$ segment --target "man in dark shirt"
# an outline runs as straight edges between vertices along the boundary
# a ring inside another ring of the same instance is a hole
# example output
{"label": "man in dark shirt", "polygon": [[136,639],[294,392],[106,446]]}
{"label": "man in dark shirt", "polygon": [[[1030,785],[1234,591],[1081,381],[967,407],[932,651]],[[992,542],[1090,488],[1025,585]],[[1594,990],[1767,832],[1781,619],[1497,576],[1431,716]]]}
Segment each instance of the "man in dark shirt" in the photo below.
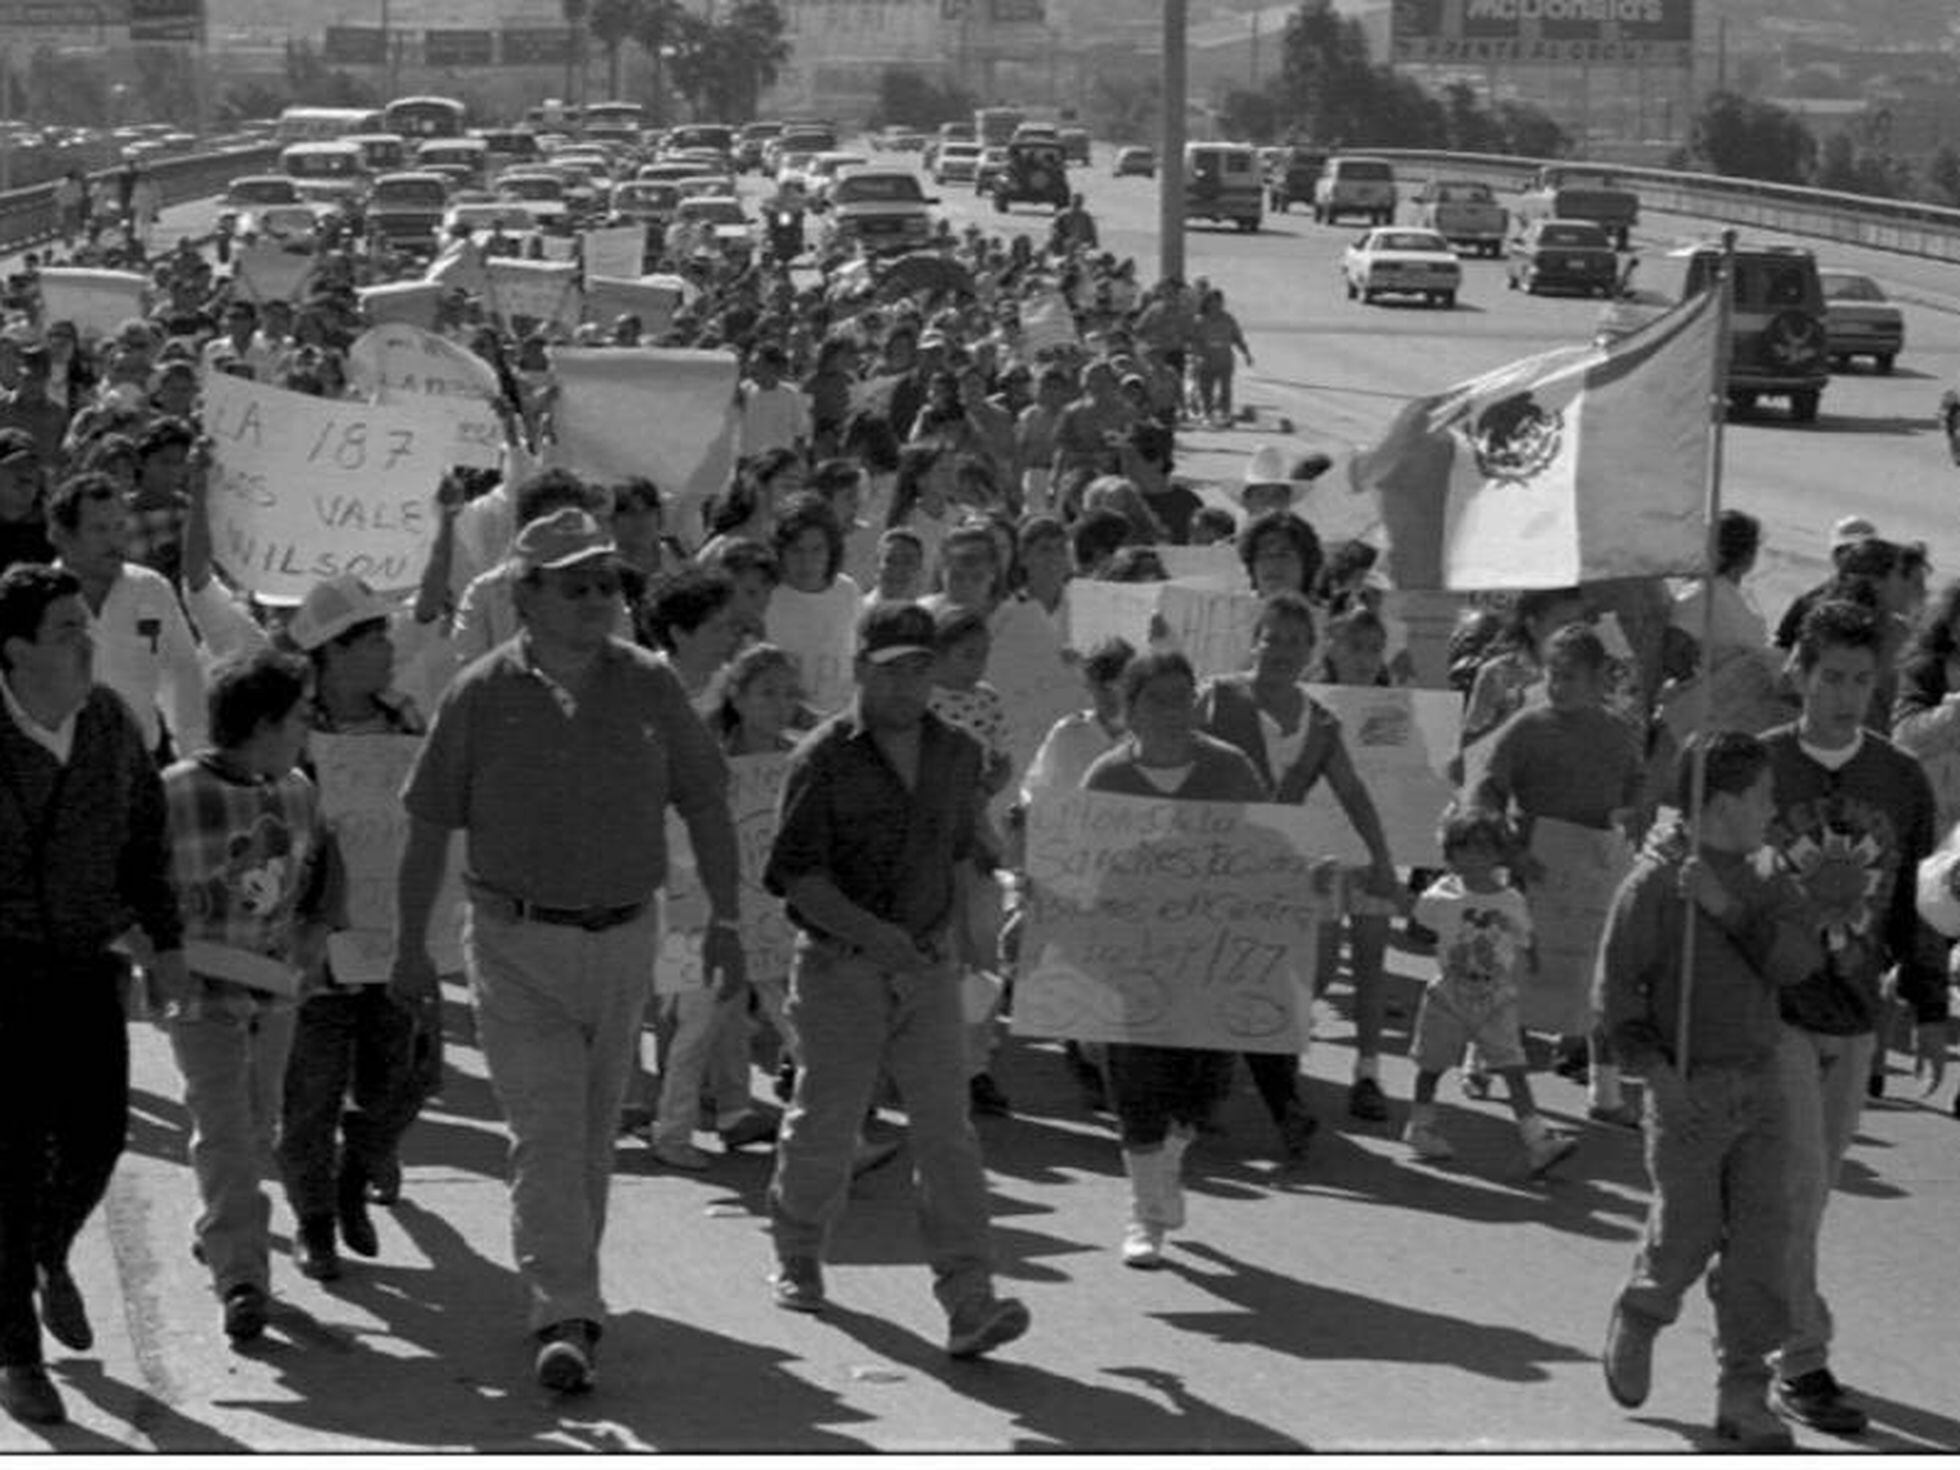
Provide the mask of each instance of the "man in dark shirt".
{"label": "man in dark shirt", "polygon": [[153,948],[151,970],[164,994],[184,993],[182,925],[170,879],[163,790],[147,745],[127,707],[111,690],[94,685],[90,617],[73,574],[43,565],[20,565],[0,575],[0,977],[0,1250],[0,1408],[24,1424],[63,1423],[66,1410],[43,1365],[42,1326],[72,1352],[87,1353],[94,1342],[85,1306],[65,1263],[71,1246],[106,1191],[128,1127],[128,1054],[122,985],[126,964],[110,946],[136,922]]}
{"label": "man in dark shirt", "polygon": [[50,358],[46,346],[34,344],[23,348],[20,354],[20,382],[11,393],[0,395],[0,428],[21,429],[31,436],[43,467],[52,471],[60,464],[62,447],[71,410],[55,402],[48,392]]}
{"label": "man in dark shirt", "polygon": [[0,430],[0,573],[16,564],[26,562],[48,564],[54,560],[54,551],[48,540],[42,502],[43,479],[38,451],[31,435],[19,428],[4,428]]}
{"label": "man in dark shirt", "polygon": [[769,1200],[778,1265],[776,1300],[788,1309],[815,1312],[825,1304],[821,1262],[829,1230],[845,1205],[857,1132],[882,1074],[895,1080],[909,1116],[920,1211],[938,1298],[949,1316],[948,1354],[973,1358],[1022,1335],[1030,1319],[1022,1303],[994,1296],[984,1168],[969,1115],[959,986],[946,950],[963,866],[980,857],[975,818],[983,799],[980,745],[930,714],[933,617],[914,603],[875,604],[860,624],[856,702],[814,730],[792,757],[764,885],[783,899],[800,932],[787,1011],[801,1045],[801,1067],[781,1132]]}

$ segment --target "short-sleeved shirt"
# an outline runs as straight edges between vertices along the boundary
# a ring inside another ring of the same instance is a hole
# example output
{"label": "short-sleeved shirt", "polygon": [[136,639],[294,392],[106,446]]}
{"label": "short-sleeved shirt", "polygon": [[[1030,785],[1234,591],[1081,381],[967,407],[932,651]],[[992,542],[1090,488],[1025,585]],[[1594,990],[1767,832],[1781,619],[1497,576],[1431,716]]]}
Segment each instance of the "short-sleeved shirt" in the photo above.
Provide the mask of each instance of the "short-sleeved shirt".
{"label": "short-sleeved shirt", "polygon": [[[981,802],[981,748],[977,742],[929,713],[923,717],[916,784],[909,791],[853,705],[813,729],[792,754],[782,796],[779,827],[763,879],[768,891],[784,898],[797,879],[823,875],[853,904],[921,940],[933,938],[946,926],[953,909],[955,864],[973,853],[976,816]],[[788,916],[807,932],[822,933],[791,905]]]}
{"label": "short-sleeved shirt", "polygon": [[1516,997],[1521,966],[1531,941],[1532,927],[1526,900],[1520,892],[1508,887],[1487,894],[1468,891],[1458,876],[1450,872],[1429,886],[1418,899],[1411,917],[1437,933],[1438,972],[1430,987],[1442,993],[1459,1015],[1470,1016]]}
{"label": "short-sleeved shirt", "polygon": [[666,876],[665,812],[670,803],[687,819],[726,802],[726,764],[675,675],[650,653],[615,639],[608,642],[587,682],[572,697],[535,669],[526,637],[520,635],[461,672],[437,709],[429,736],[403,791],[406,808],[415,819],[467,832],[469,878],[501,895],[548,907],[614,907],[648,900]]}

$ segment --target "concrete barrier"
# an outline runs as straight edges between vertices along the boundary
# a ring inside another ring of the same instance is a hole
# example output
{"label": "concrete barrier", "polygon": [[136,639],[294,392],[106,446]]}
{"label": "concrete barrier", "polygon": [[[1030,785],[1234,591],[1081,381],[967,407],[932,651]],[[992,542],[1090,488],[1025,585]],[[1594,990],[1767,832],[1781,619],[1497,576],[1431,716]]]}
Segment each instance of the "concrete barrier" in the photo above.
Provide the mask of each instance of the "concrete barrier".
{"label": "concrete barrier", "polygon": [[[219,193],[232,177],[272,169],[277,163],[281,145],[262,143],[204,153],[150,159],[142,166],[158,181],[165,207]],[[58,222],[54,201],[56,183],[48,182],[0,195],[0,254],[29,249],[57,238]],[[98,189],[114,177],[114,170],[98,170],[89,176]]]}

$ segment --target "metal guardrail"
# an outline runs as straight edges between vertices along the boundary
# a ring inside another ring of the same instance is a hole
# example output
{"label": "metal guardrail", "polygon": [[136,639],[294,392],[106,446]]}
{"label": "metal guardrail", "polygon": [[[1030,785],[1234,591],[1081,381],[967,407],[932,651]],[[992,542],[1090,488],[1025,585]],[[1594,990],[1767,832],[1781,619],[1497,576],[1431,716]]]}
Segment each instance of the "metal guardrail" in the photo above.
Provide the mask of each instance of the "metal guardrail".
{"label": "metal guardrail", "polygon": [[[247,173],[271,169],[276,165],[281,146],[269,142],[213,152],[150,159],[143,166],[158,182],[165,207],[218,193],[231,178]],[[48,182],[0,195],[0,254],[36,247],[58,237],[58,220],[54,202],[55,183]],[[90,181],[98,186],[113,178],[113,170],[91,172]]]}
{"label": "metal guardrail", "polygon": [[1396,149],[1356,150],[1393,161],[1419,176],[1443,175],[1480,179],[1498,188],[1516,187],[1545,165],[1599,169],[1610,172],[1638,192],[1643,210],[1688,215],[1717,223],[1764,229],[1937,260],[1960,261],[1960,209],[1761,182],[1747,179],[1604,163]]}

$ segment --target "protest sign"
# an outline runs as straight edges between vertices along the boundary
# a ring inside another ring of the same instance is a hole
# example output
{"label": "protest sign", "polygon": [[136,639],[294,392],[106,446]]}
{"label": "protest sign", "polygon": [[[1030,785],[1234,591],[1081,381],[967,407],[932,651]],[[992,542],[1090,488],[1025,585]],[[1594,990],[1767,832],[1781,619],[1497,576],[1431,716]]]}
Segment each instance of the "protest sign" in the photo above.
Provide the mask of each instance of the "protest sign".
{"label": "protest sign", "polygon": [[738,422],[734,400],[737,377],[736,358],[723,352],[652,348],[551,349],[548,359],[560,388],[554,411],[559,462],[581,474],[609,482],[637,475],[650,477],[671,500],[666,521],[673,526],[696,526],[699,504],[725,488],[733,469]]}
{"label": "protest sign", "polygon": [[1108,583],[1077,578],[1068,584],[1070,643],[1077,651],[1086,651],[1106,637],[1121,636],[1140,649],[1153,642],[1177,648],[1189,658],[1199,678],[1244,669],[1262,600],[1252,594],[1194,583]]}
{"label": "protest sign", "polygon": [[1022,357],[1030,359],[1043,350],[1077,347],[1080,343],[1073,314],[1062,295],[1054,290],[1032,296],[1022,304],[1019,315]]}
{"label": "protest sign", "polygon": [[[1438,821],[1456,791],[1446,772],[1460,741],[1462,699],[1453,691],[1314,684],[1307,692],[1341,719],[1344,742],[1356,773],[1374,801],[1391,854],[1399,867],[1434,866],[1439,857],[1437,838]],[[1368,850],[1345,819],[1329,786],[1322,780],[1310,792],[1305,803],[1323,830],[1339,838],[1328,850],[1348,862],[1367,863]]]}
{"label": "protest sign", "polygon": [[390,323],[371,329],[353,342],[348,351],[349,380],[356,390],[371,401],[413,408],[430,426],[447,425],[453,436],[448,462],[493,468],[501,463],[504,432],[492,403],[502,392],[492,366],[455,342],[406,323]]}
{"label": "protest sign", "polygon": [[364,316],[373,323],[403,322],[433,330],[437,319],[439,302],[444,288],[438,284],[402,281],[361,288],[359,294]]}
{"label": "protest sign", "polygon": [[1318,925],[1340,910],[1340,884],[1320,853],[1329,844],[1308,813],[1299,807],[1168,800],[1077,792],[1037,796],[1029,810],[1027,833],[1027,927],[1012,1026],[1018,1034],[1241,1051],[1303,1051],[1311,1014],[1311,980]]}
{"label": "protest sign", "polygon": [[1089,704],[1077,662],[1070,654],[1063,635],[1038,605],[1010,600],[995,615],[986,677],[1000,695],[1007,719],[1007,745],[1013,764],[1008,796],[1018,791],[1020,778],[1055,722]]}
{"label": "protest sign", "polygon": [[590,321],[608,326],[622,316],[631,315],[639,318],[643,335],[655,339],[669,330],[683,295],[670,277],[652,277],[644,279],[613,279],[593,276],[588,273],[585,284],[585,311]]}
{"label": "protest sign", "polygon": [[644,223],[629,223],[584,231],[581,236],[584,273],[588,281],[595,277],[634,281],[643,273],[646,232]]}
{"label": "protest sign", "polygon": [[1534,932],[1537,966],[1520,979],[1520,1021],[1526,1028],[1582,1036],[1590,1025],[1590,1000],[1598,947],[1613,896],[1632,864],[1633,850],[1618,830],[1598,830],[1542,816],[1533,819],[1529,851],[1541,871],[1525,889]]}
{"label": "protest sign", "polygon": [[[346,886],[344,912],[350,927],[335,931],[329,938],[329,958],[338,984],[385,984],[391,973],[397,930],[396,880],[410,825],[400,792],[423,743],[422,737],[407,735],[338,735],[315,732],[307,745],[314,767],[322,817],[332,830],[343,867]],[[461,884],[463,838],[459,832],[453,838],[443,886],[432,912],[428,942],[439,973],[460,972],[464,892]]]}
{"label": "protest sign", "polygon": [[143,316],[147,277],[127,271],[76,267],[49,267],[41,270],[38,277],[44,323],[71,321],[82,338],[111,336],[124,321]]}
{"label": "protest sign", "polygon": [[447,436],[430,430],[424,417],[401,407],[323,399],[219,373],[206,373],[203,386],[203,421],[214,448],[208,507],[214,555],[232,580],[247,592],[270,599],[297,601],[320,579],[343,574],[357,575],[382,592],[415,588],[426,564],[435,521],[433,497],[448,456]]}
{"label": "protest sign", "polygon": [[1170,579],[1174,581],[1199,584],[1237,591],[1244,590],[1249,584],[1248,573],[1233,543],[1225,542],[1206,546],[1160,545],[1153,548]]}
{"label": "protest sign", "polygon": [[243,244],[237,248],[234,266],[235,279],[239,288],[252,299],[261,302],[296,300],[315,266],[315,257],[309,247],[267,239]]}
{"label": "protest sign", "polygon": [[487,279],[486,294],[492,310],[507,323],[521,316],[537,323],[575,327],[581,322],[582,310],[577,268],[573,263],[492,258],[483,262]]}

